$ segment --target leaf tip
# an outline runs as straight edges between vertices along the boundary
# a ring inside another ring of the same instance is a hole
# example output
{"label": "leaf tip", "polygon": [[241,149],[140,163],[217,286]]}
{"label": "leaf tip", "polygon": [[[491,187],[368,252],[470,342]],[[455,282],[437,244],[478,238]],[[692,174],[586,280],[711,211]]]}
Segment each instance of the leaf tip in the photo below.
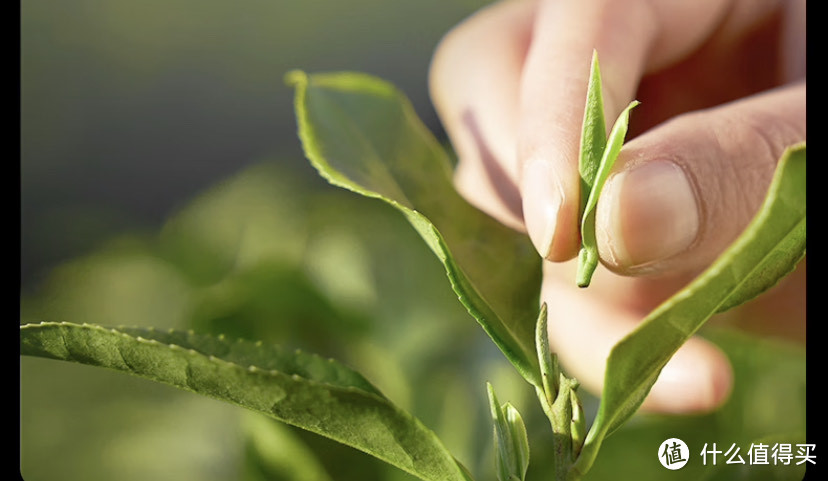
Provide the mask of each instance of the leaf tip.
{"label": "leaf tip", "polygon": [[593,48],[592,56],[591,61],[591,65],[592,69],[598,69],[598,55],[597,48]]}
{"label": "leaf tip", "polygon": [[597,267],[597,259],[594,259],[589,250],[590,249],[582,248],[579,254],[576,281],[578,287],[585,288],[589,286],[592,278]]}
{"label": "leaf tip", "polygon": [[491,400],[496,398],[492,384],[488,381],[486,383],[487,392],[490,399]]}

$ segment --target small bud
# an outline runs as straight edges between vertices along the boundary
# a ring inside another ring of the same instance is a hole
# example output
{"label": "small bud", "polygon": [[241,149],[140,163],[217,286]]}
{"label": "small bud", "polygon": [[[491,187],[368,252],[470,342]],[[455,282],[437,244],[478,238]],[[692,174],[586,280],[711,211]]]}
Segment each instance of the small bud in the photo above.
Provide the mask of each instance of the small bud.
{"label": "small bud", "polygon": [[536,325],[536,348],[541,371],[542,387],[548,406],[552,405],[557,396],[559,387],[559,376],[560,372],[557,360],[557,356],[550,352],[547,327],[547,305],[543,302]]}
{"label": "small bud", "polygon": [[528,438],[522,418],[517,410],[509,403],[500,405],[497,399],[492,386],[487,383],[491,411],[494,423],[494,433],[496,469],[499,481],[523,481],[528,467],[529,459],[529,451]]}
{"label": "small bud", "polygon": [[571,413],[572,411],[570,434],[571,432],[573,459],[577,458],[580,452],[584,442],[586,431],[584,414],[582,405],[577,394],[577,383],[570,391]]}

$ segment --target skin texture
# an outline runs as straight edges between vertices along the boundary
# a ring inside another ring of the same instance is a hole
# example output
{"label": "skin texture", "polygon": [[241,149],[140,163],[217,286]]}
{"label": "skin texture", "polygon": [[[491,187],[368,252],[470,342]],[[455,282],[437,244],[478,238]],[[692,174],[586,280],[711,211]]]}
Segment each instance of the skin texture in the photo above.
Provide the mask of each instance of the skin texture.
{"label": "skin texture", "polygon": [[[568,372],[593,392],[600,392],[605,361],[611,347],[655,307],[712,262],[745,227],[763,200],[777,161],[787,145],[805,140],[805,0],[701,0],[697,2],[662,2],[647,0],[596,0],[582,3],[559,0],[504,0],[484,8],[448,32],[434,53],[430,75],[431,97],[460,159],[454,178],[458,189],[469,201],[507,225],[528,233],[545,262],[542,298],[549,306],[549,342]],[[575,258],[580,244],[578,210],[579,201],[578,150],[592,49],[600,55],[607,128],[633,98],[643,102],[633,111],[627,141],[597,205],[596,232],[602,264],[588,289],[575,287]],[[727,358],[716,348],[702,339],[691,339],[667,365],[643,407],[653,410],[678,413],[706,411],[722,404],[733,381]],[[804,340],[804,266],[757,300],[710,322],[734,322],[766,334]]]}

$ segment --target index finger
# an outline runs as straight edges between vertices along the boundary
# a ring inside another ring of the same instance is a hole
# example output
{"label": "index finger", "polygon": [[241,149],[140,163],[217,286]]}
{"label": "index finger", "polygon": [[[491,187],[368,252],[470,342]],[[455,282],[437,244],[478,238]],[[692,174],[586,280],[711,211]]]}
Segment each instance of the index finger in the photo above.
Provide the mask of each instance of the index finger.
{"label": "index finger", "polygon": [[[526,229],[541,256],[554,261],[564,261],[576,255],[579,244],[579,225],[580,185],[577,165],[580,135],[592,51],[597,51],[601,61],[606,122],[611,123],[632,98],[644,73],[664,66],[688,54],[714,32],[736,29],[779,2],[769,1],[760,3],[737,0],[703,0],[695,2],[652,2],[645,0],[571,2],[551,0],[541,0],[537,8],[531,45],[524,63],[520,85],[517,142],[519,181]],[[743,8],[750,2],[754,8]]]}

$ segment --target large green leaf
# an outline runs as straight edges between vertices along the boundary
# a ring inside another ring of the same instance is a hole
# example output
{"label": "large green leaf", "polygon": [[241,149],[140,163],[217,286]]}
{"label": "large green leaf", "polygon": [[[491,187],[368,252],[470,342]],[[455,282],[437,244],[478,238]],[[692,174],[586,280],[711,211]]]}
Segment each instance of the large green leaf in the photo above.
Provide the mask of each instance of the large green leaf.
{"label": "large green leaf", "polygon": [[739,238],[707,269],[685,288],[658,307],[636,329],[613,348],[608,359],[603,392],[598,414],[574,469],[582,474],[589,469],[604,439],[627,420],[640,406],[664,366],[672,356],[712,315],[726,307],[733,307],[761,293],[789,273],[804,256],[806,235],[806,152],[804,143],[789,148],[781,158],[767,196],[758,213]]}
{"label": "large green leaf", "polygon": [[333,184],[361,194],[388,202],[404,214],[444,265],[451,283],[460,300],[524,377],[532,384],[540,385],[538,364],[534,351],[534,328],[539,298],[540,260],[527,237],[509,229],[467,203],[453,188],[449,158],[437,141],[420,121],[407,99],[389,83],[364,74],[342,73],[311,75],[293,71],[287,78],[296,88],[296,110],[300,136],[307,156],[316,169]]}
{"label": "large green leaf", "polygon": [[43,323],[20,326],[20,354],[69,361],[118,370],[245,407],[361,450],[425,480],[441,481],[448,480],[467,481],[469,477],[433,433],[413,417],[397,408],[361,375],[334,361],[298,351],[291,351],[242,340],[230,341],[222,337],[214,337],[179,331],[161,331],[139,328],[107,328],[95,325],[63,323]]}
{"label": "large green leaf", "polygon": [[[740,448],[746,462],[750,461],[747,454],[751,443],[763,442],[772,446],[777,442],[790,444],[805,443],[806,412],[806,354],[804,345],[721,326],[715,327],[708,324],[703,328],[705,337],[728,355],[736,381],[725,405],[712,412],[695,415],[670,415],[655,413],[641,413],[634,422],[627,423],[613,434],[610,442],[605,443],[585,480],[615,480],[660,481],[666,479],[678,481],[724,480],[757,481],[799,481],[803,479],[805,466],[777,464],[759,465],[726,464],[721,457],[715,467],[708,458],[708,464],[703,466],[700,453],[704,444],[716,443],[725,452],[733,443]],[[655,449],[667,438],[678,437],[690,447],[691,460],[680,470],[665,476],[666,471],[654,456]]]}

